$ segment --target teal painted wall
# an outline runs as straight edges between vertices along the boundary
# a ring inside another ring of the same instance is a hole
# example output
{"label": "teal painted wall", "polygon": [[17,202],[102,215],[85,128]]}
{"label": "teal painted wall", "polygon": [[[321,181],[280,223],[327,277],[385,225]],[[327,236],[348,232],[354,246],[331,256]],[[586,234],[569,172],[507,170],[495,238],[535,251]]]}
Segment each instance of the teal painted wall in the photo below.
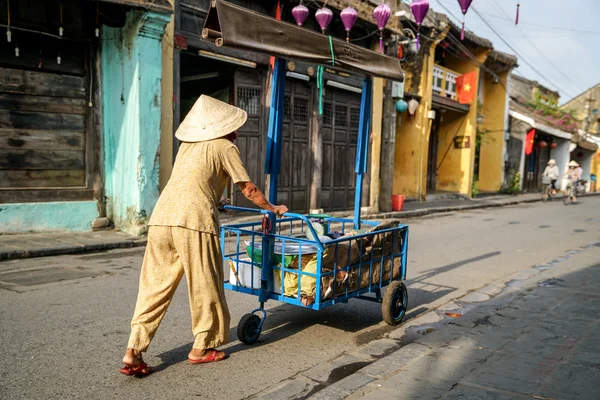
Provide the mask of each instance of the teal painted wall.
{"label": "teal painted wall", "polygon": [[96,201],[70,201],[68,202],[28,203],[0,204],[0,229],[2,233],[24,233],[33,231],[38,232],[65,231],[91,231],[92,227],[92,221],[99,216],[98,209]]}
{"label": "teal painted wall", "polygon": [[129,11],[126,24],[123,28],[114,28],[104,27],[102,35],[102,85],[105,193],[107,202],[107,215],[119,229],[136,234],[144,233],[147,222],[159,195],[159,165],[161,109],[162,37],[165,27],[172,16],[151,12]]}

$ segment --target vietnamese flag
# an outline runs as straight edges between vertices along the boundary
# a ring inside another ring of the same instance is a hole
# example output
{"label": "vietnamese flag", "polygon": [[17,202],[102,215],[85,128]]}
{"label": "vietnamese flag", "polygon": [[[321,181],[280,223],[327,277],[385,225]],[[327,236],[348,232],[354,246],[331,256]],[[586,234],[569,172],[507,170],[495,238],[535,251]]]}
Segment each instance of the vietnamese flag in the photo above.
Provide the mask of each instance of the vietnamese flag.
{"label": "vietnamese flag", "polygon": [[456,78],[458,101],[461,104],[469,104],[473,102],[476,97],[477,93],[477,77],[478,79],[477,71],[474,71],[463,75]]}
{"label": "vietnamese flag", "polygon": [[536,131],[533,127],[531,130],[529,130],[526,136],[525,149],[525,153],[526,155],[530,155],[532,153],[533,149]]}

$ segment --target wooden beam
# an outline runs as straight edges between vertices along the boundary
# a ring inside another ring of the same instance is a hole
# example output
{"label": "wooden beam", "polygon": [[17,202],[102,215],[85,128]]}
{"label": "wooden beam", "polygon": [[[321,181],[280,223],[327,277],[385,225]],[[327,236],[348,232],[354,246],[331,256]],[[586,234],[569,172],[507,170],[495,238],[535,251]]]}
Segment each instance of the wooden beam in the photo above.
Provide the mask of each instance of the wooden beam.
{"label": "wooden beam", "polygon": [[93,200],[93,190],[85,188],[75,189],[53,188],[49,189],[34,189],[12,190],[0,190],[0,203],[23,203],[57,201],[80,201]]}
{"label": "wooden beam", "polygon": [[319,114],[318,107],[319,102],[318,95],[318,90],[313,90],[313,97],[311,114],[310,118],[311,140],[310,139],[312,162],[312,173],[310,191],[310,197],[309,210],[316,210],[321,208],[321,193],[323,170],[323,139],[321,131],[323,116]]}
{"label": "wooden beam", "polygon": [[[395,146],[395,141],[397,125],[397,116],[394,99],[392,97],[392,81],[387,79],[384,87],[383,108],[383,118],[381,148],[380,189],[379,208],[381,212],[388,212],[392,211],[392,201],[394,174]],[[388,47],[388,55],[397,54],[397,42],[393,42]]]}

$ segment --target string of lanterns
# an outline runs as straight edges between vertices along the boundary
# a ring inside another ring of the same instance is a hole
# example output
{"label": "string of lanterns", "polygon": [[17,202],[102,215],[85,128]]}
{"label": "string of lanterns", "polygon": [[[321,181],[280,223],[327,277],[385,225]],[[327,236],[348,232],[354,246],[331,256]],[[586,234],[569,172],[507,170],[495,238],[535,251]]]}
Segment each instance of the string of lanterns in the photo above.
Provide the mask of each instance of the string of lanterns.
{"label": "string of lanterns", "polygon": [[[56,62],[58,66],[62,64],[61,49],[61,42],[64,36],[63,15],[63,1],[61,0],[59,4],[59,22],[58,35],[11,26],[11,13],[10,0],[7,0],[7,15],[6,34],[6,40],[8,43],[12,43],[14,38],[13,30],[27,32],[36,33],[40,35],[40,46],[39,53],[38,68],[43,68],[43,50],[42,37],[45,36],[53,37],[59,39]],[[98,39],[100,35],[99,12],[99,2],[96,0],[96,22],[95,35]],[[14,52],[16,58],[20,57],[20,50],[18,40],[18,35],[16,36]]]}
{"label": "string of lanterns", "polygon": [[[380,35],[380,52],[383,52],[383,32],[388,21],[391,15],[391,8],[383,1],[373,10],[373,16],[376,22]],[[346,41],[350,42],[350,33],[358,18],[358,11],[352,7],[347,7],[341,12],[340,16],[346,32]],[[327,1],[323,6],[315,12],[315,18],[324,35],[334,16],[333,13],[327,6]],[[292,9],[292,15],[298,26],[303,26],[309,16],[310,10],[301,2]]]}

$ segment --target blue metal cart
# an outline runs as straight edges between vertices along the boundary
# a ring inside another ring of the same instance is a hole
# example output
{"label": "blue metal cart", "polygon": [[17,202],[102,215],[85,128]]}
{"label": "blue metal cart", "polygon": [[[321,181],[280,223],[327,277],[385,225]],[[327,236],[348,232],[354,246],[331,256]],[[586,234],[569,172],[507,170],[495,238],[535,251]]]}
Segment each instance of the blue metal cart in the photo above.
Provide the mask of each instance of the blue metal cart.
{"label": "blue metal cart", "polygon": [[[263,221],[222,226],[221,231],[221,243],[225,264],[230,266],[230,277],[225,283],[226,289],[257,296],[260,306],[242,318],[238,325],[238,339],[249,345],[257,341],[267,315],[263,305],[270,299],[297,306],[318,310],[356,298],[382,303],[382,317],[388,324],[395,325],[401,322],[406,313],[408,297],[406,287],[401,281],[405,279],[408,242],[408,226],[392,222],[380,228],[377,222],[362,221],[360,216],[363,178],[367,170],[367,159],[370,127],[371,93],[371,78],[367,77],[363,82],[356,160],[356,188],[354,219],[324,218],[322,227],[337,231],[338,239],[332,240],[319,235],[309,216],[289,213],[279,220],[272,214],[262,210],[234,207],[226,207],[231,210],[263,214]],[[282,128],[286,61],[277,58],[273,72],[265,173],[269,175],[269,201],[277,205],[277,186],[281,160]],[[381,288],[388,286],[383,297]]]}

